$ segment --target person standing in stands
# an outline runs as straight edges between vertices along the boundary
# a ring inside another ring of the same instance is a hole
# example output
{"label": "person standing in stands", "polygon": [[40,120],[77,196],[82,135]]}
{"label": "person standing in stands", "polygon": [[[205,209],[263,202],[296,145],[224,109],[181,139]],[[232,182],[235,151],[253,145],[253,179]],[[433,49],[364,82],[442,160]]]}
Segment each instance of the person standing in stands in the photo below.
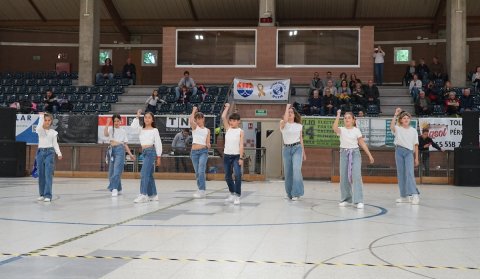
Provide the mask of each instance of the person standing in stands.
{"label": "person standing in stands", "polygon": [[44,110],[45,112],[49,112],[55,114],[57,113],[58,109],[58,101],[56,97],[51,90],[47,90],[45,94],[45,96],[43,100],[44,106]]}
{"label": "person standing in stands", "polygon": [[158,90],[154,89],[156,90],[153,90],[152,95],[146,100],[145,104],[147,105],[146,112],[151,112],[154,114],[156,114],[157,102],[166,103],[165,101],[159,98],[158,94]]}
{"label": "person standing in stands", "polygon": [[171,145],[173,153],[175,156],[175,166],[176,172],[180,172],[180,162],[183,166],[184,170],[184,172],[187,172],[187,165],[185,156],[188,154],[187,150],[187,146],[190,141],[191,138],[189,134],[189,129],[186,128],[176,134],[173,140]]}
{"label": "person standing in stands", "polygon": [[131,80],[133,85],[137,84],[136,83],[136,70],[135,63],[134,65],[131,61],[131,57],[127,58],[126,64],[124,66],[122,72],[122,77]]}
{"label": "person standing in stands", "polygon": [[429,136],[429,129],[425,128],[423,130],[422,128],[422,133],[418,138],[419,145],[418,146],[422,163],[423,171],[423,175],[425,176],[429,176],[430,165],[429,160],[430,155],[429,152],[430,146],[431,146],[436,149],[443,152],[444,150],[437,145]]}
{"label": "person standing in stands", "polygon": [[306,155],[303,142],[303,137],[302,133],[303,127],[300,114],[289,104],[287,104],[283,118],[280,122],[280,130],[282,134],[283,144],[282,152],[285,183],[286,198],[293,201],[298,201],[304,194],[304,186],[302,172],[302,162],[306,160]]}
{"label": "person standing in stands", "polygon": [[419,204],[419,192],[416,186],[415,175],[414,168],[419,165],[418,150],[419,150],[418,145],[419,145],[418,136],[416,129],[410,126],[411,115],[407,112],[403,111],[399,108],[397,108],[390,124],[390,129],[395,137],[394,141],[395,147],[395,158],[400,196],[396,201],[398,203],[404,203]]}
{"label": "person standing in stands", "polygon": [[385,53],[382,49],[381,46],[376,47],[374,50],[373,56],[374,60],[374,69],[376,84],[378,85],[382,85],[383,83],[383,79],[384,61]]}
{"label": "person standing in stands", "polygon": [[189,71],[185,71],[184,73],[184,77],[180,79],[180,80],[177,87],[175,89],[176,95],[176,99],[178,100],[181,94],[181,91],[184,86],[190,91],[191,91],[192,96],[197,94],[197,88],[195,82],[189,75]]}
{"label": "person standing in stands", "polygon": [[[222,115],[222,119],[225,131],[224,165],[225,179],[229,189],[230,194],[224,201],[228,203],[232,201],[234,205],[240,205],[242,172],[241,167],[243,166],[244,158],[244,131],[239,127],[240,121],[240,115],[235,112],[231,114],[227,117],[230,106],[230,104],[226,102]],[[232,168],[235,178],[235,180],[232,179]]]}
{"label": "person standing in stands", "polygon": [[114,76],[114,71],[111,59],[110,58],[106,58],[104,62],[105,64],[101,67],[100,72],[96,74],[96,82],[99,83],[103,80],[107,79],[112,80],[113,80]]}
{"label": "person standing in stands", "polygon": [[62,160],[62,155],[57,140],[58,132],[51,128],[53,120],[53,115],[46,113],[39,113],[39,122],[36,128],[36,132],[38,136],[38,148],[35,159],[38,170],[39,198],[36,199],[39,201],[50,202],[52,199],[52,184],[55,165],[54,157],[56,152],[59,160]]}
{"label": "person standing in stands", "polygon": [[416,72],[420,80],[424,81],[427,80],[430,72],[429,68],[425,63],[424,57],[419,60],[420,62],[416,68]]}
{"label": "person standing in stands", "polygon": [[153,175],[155,170],[155,166],[160,166],[161,162],[162,144],[159,132],[155,125],[155,119],[153,113],[149,112],[144,113],[143,126],[140,126],[140,122],[141,110],[137,110],[136,118],[131,122],[131,127],[139,132],[139,138],[142,149],[142,153],[144,158],[140,174],[141,174],[140,195],[133,201],[136,203],[144,203],[150,201],[158,201],[158,197],[155,182]]}
{"label": "person standing in stands", "polygon": [[317,72],[315,72],[312,80],[310,83],[310,93],[311,95],[313,91],[318,90],[320,93],[323,89],[323,85],[324,86],[322,81],[319,76],[319,73]]}
{"label": "person standing in stands", "polygon": [[344,117],[344,123],[345,127],[338,127],[341,113],[341,110],[338,110],[332,129],[336,134],[340,136],[340,166],[339,164],[340,176],[341,202],[338,205],[342,207],[349,205],[353,205],[357,208],[360,209],[364,208],[363,197],[363,185],[361,173],[361,167],[362,161],[359,146],[363,149],[369,158],[370,163],[373,164],[374,160],[363,138],[361,131],[356,127],[355,118],[352,112],[345,112]]}
{"label": "person standing in stands", "polygon": [[194,167],[198,190],[193,196],[195,198],[203,198],[207,195],[205,194],[206,186],[206,171],[208,156],[208,151],[211,147],[210,140],[210,129],[205,127],[205,118],[202,112],[198,112],[196,105],[193,109],[189,119],[189,122],[192,129],[192,136],[193,136],[191,152],[191,157],[192,163]]}
{"label": "person standing in stands", "polygon": [[[122,191],[121,178],[124,169],[125,157],[125,150],[133,161],[135,158],[128,146],[128,140],[126,132],[123,128],[120,127],[122,120],[121,116],[115,113],[112,117],[107,119],[106,125],[104,128],[104,136],[108,138],[110,145],[107,152],[107,163],[109,166],[108,172],[109,180],[109,184],[108,188],[111,193],[112,197],[120,196]],[[113,126],[110,125],[113,119]]]}

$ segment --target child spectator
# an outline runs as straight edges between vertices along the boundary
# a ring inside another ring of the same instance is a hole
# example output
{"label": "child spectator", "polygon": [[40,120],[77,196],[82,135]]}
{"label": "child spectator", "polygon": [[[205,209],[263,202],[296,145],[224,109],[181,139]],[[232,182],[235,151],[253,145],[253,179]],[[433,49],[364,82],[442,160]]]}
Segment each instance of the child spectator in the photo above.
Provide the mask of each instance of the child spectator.
{"label": "child spectator", "polygon": [[450,96],[446,99],[445,104],[445,110],[448,115],[456,115],[459,113],[460,103],[457,97],[456,96],[455,92],[451,91],[448,96]]}
{"label": "child spectator", "polygon": [[422,81],[418,79],[418,75],[414,73],[413,78],[410,82],[409,89],[410,93],[413,98],[414,101],[416,101],[418,97],[420,90],[422,90]]}
{"label": "child spectator", "polygon": [[[419,145],[418,147],[422,163],[422,165],[420,169],[420,173],[421,173],[425,176],[429,176],[429,150],[430,146],[431,146],[438,150],[443,152],[444,150],[437,145],[428,135],[429,134],[429,130],[425,128],[426,129],[422,129],[422,134],[418,137]],[[423,168],[423,172],[422,172],[422,168]]]}

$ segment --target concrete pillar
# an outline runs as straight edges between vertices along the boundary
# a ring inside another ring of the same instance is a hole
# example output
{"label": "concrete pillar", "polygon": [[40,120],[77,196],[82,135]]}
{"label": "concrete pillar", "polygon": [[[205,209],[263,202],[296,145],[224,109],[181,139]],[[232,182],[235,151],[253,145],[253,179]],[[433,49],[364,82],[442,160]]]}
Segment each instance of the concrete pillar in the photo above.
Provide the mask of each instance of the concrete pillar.
{"label": "concrete pillar", "polygon": [[95,82],[94,74],[99,70],[99,53],[100,31],[100,17],[101,13],[100,8],[100,0],[80,0],[80,11],[79,34],[79,85],[93,85]]}
{"label": "concrete pillar", "polygon": [[466,17],[467,13],[466,8],[466,4],[467,0],[447,0],[446,7],[447,19],[446,17],[447,36],[446,40],[447,68],[449,78],[453,86],[458,87],[462,87],[466,86]]}
{"label": "concrete pillar", "polygon": [[[260,0],[259,3],[259,26],[275,26],[275,17],[276,19],[275,10],[275,0]],[[271,18],[271,22],[267,22],[263,23],[260,21],[263,19],[268,19],[266,18]]]}

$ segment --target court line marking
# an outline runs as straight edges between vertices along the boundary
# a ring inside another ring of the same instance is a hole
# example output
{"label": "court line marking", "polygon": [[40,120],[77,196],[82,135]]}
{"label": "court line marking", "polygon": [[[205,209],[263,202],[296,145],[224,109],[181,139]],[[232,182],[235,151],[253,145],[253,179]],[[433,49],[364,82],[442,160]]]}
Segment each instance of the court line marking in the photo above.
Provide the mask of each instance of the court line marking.
{"label": "court line marking", "polygon": [[465,271],[480,271],[480,267],[448,266],[417,265],[397,264],[381,264],[359,263],[326,262],[289,261],[252,260],[224,259],[192,258],[182,258],[160,257],[144,257],[138,256],[134,257],[128,256],[109,256],[83,255],[52,254],[28,253],[21,254],[7,253],[0,253],[1,256],[24,257],[44,257],[57,258],[80,259],[88,259],[92,260],[96,259],[107,260],[122,260],[129,261],[133,260],[150,261],[165,261],[188,262],[203,262],[226,263],[255,264],[295,265],[312,265],[323,266],[346,267],[369,267],[392,268],[432,269],[460,270]]}

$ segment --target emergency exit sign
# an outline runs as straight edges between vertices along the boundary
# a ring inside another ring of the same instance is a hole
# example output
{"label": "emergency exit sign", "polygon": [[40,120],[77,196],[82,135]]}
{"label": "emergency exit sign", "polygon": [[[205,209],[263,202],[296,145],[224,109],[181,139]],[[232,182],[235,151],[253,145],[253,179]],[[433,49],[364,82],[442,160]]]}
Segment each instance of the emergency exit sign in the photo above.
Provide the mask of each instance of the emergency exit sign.
{"label": "emergency exit sign", "polygon": [[265,109],[256,109],[255,112],[255,116],[267,116],[267,110]]}

